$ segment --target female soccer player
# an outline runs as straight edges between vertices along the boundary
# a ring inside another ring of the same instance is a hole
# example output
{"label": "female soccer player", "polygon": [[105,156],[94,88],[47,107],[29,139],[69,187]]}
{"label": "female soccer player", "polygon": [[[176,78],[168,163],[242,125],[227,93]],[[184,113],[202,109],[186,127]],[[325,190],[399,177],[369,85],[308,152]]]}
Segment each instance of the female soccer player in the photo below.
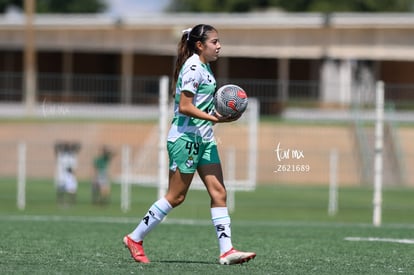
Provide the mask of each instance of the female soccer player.
{"label": "female soccer player", "polygon": [[168,137],[167,146],[169,157],[169,187],[166,195],[153,204],[135,229],[128,235],[124,236],[123,242],[130,252],[135,261],[145,263],[149,262],[143,248],[143,241],[146,235],[159,224],[168,213],[183,202],[189,188],[196,170],[205,185],[211,199],[211,211],[212,221],[216,230],[220,251],[219,264],[236,264],[246,262],[255,257],[256,253],[238,251],[233,248],[231,237],[230,219],[226,203],[226,191],[223,181],[222,169],[212,127],[214,123],[228,122],[236,120],[237,118],[224,117],[214,112],[213,96],[216,89],[216,82],[208,62],[217,61],[221,47],[217,30],[209,25],[201,24],[184,31],[178,47],[178,54],[174,73],[173,94],[175,101],[174,115]]}

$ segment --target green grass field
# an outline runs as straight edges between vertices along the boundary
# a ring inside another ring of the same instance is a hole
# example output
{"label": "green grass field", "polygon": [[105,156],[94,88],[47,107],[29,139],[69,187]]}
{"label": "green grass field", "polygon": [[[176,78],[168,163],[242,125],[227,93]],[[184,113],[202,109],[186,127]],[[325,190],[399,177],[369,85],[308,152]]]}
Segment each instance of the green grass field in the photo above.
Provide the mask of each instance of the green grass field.
{"label": "green grass field", "polygon": [[[27,204],[25,210],[17,210],[15,180],[4,179],[0,181],[0,274],[224,274],[414,274],[414,189],[385,189],[384,194],[383,225],[377,228],[372,226],[372,190],[368,188],[341,188],[339,194],[339,213],[332,218],[327,214],[328,192],[327,187],[297,186],[259,186],[255,192],[236,192],[236,209],[232,216],[233,244],[239,249],[256,251],[257,258],[247,264],[232,266],[221,266],[217,264],[218,248],[214,230],[209,217],[209,200],[206,192],[191,190],[187,201],[169,215],[168,219],[149,235],[145,242],[146,253],[152,262],[147,265],[135,263],[121,242],[123,236],[130,232],[156,197],[156,189],[133,186],[131,211],[125,213],[120,210],[119,186],[113,185],[111,204],[106,206],[98,206],[90,204],[90,189],[88,183],[81,183],[77,204],[71,207],[61,207],[56,204],[53,184],[49,181],[29,181],[27,188]],[[372,238],[378,239],[353,241],[345,240],[349,237]]]}

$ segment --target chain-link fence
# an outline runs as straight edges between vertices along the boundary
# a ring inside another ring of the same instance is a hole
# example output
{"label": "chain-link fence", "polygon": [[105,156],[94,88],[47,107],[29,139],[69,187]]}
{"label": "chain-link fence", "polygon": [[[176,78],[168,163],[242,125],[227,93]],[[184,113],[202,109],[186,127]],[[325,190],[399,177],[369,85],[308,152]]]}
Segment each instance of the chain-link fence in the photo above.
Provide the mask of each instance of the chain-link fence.
{"label": "chain-link fence", "polygon": [[[106,104],[156,104],[158,99],[158,85],[159,77],[124,77],[113,75],[92,75],[39,73],[37,77],[37,101],[41,103],[45,100],[49,102],[69,103]],[[222,79],[217,79],[219,86],[228,83],[236,83],[242,86],[248,92],[249,96],[258,98],[260,101],[262,114],[280,114],[284,107],[291,106],[313,107],[318,106],[322,103],[322,95],[324,87],[317,81],[286,81],[270,79]],[[385,95],[387,106],[399,110],[414,110],[414,84],[405,84],[385,83]],[[24,98],[23,73],[14,73],[0,72],[0,102],[22,102]],[[374,102],[373,86],[368,88],[357,85],[350,90],[352,90],[349,101],[349,105],[361,105],[369,108]],[[332,82],[329,87],[339,90],[339,86]]]}

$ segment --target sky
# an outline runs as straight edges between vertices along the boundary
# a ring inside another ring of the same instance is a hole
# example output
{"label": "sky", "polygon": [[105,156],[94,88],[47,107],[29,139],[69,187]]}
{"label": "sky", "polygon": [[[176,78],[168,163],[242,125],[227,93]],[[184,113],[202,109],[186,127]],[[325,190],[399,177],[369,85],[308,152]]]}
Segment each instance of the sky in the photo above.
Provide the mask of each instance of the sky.
{"label": "sky", "polygon": [[107,13],[120,15],[123,14],[125,15],[146,12],[144,13],[151,12],[161,12],[165,6],[167,6],[170,0],[105,0],[108,4],[109,9],[108,9]]}

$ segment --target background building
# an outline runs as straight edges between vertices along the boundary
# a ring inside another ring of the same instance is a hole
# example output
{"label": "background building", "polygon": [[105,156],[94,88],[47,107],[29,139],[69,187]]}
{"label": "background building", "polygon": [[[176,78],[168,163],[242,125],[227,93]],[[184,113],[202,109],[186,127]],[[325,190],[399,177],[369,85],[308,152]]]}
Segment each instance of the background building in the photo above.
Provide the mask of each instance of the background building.
{"label": "background building", "polygon": [[[395,185],[413,184],[414,180],[407,171],[414,163],[411,128],[399,128],[399,122],[410,124],[414,119],[414,97],[411,73],[414,69],[414,17],[409,14],[334,14],[262,12],[245,14],[147,14],[119,17],[108,14],[80,15],[37,15],[29,21],[23,16],[0,16],[0,116],[7,118],[47,118],[49,124],[35,125],[6,125],[8,134],[0,140],[7,147],[9,141],[26,140],[37,144],[37,155],[44,157],[42,168],[32,168],[35,176],[46,176],[53,161],[53,153],[41,154],[58,140],[69,139],[82,143],[81,162],[80,176],[88,177],[89,158],[96,153],[91,149],[106,144],[119,148],[126,144],[140,147],[136,159],[144,160],[155,159],[156,145],[156,125],[141,131],[137,125],[128,124],[121,130],[114,124],[103,125],[95,121],[83,123],[72,121],[63,124],[52,119],[78,119],[137,120],[158,118],[159,84],[161,76],[172,74],[178,42],[182,30],[200,23],[212,24],[218,29],[222,44],[221,59],[211,64],[219,84],[232,83],[241,85],[250,96],[258,99],[261,114],[271,122],[260,126],[258,156],[260,164],[257,173],[259,182],[326,183],[328,170],[327,165],[331,149],[338,149],[342,153],[341,180],[344,184],[364,184],[372,181],[373,170],[374,138],[372,124],[376,81],[385,81],[386,108],[393,111],[386,114],[384,172],[388,184]],[[313,163],[312,174],[273,174],[276,147],[280,141],[284,147],[313,152],[306,154],[309,162]],[[332,132],[323,127],[275,127],[272,123],[280,118],[297,120],[305,124],[310,121],[346,122],[345,126]],[[237,131],[228,130],[234,134],[222,134],[221,140],[236,141]],[[15,172],[15,164],[4,168],[3,174]],[[120,173],[120,156],[113,167]],[[248,149],[240,143],[235,147],[241,152]],[[238,171],[247,171],[246,167],[238,167]],[[145,167],[138,161],[136,167]],[[140,155],[142,150],[150,155]]]}
{"label": "background building", "polygon": [[413,100],[411,72],[414,68],[414,17],[410,14],[353,14],[335,13],[328,16],[321,14],[270,13],[228,14],[158,14],[143,14],[133,17],[114,17],[109,14],[91,15],[36,15],[31,26],[22,16],[1,16],[0,21],[0,96],[1,102],[22,102],[26,98],[22,79],[24,75],[24,58],[31,33],[36,59],[36,101],[79,102],[137,104],[152,102],[151,95],[157,96],[151,81],[144,83],[138,79],[172,74],[177,42],[183,29],[201,22],[214,25],[219,30],[223,46],[221,57],[218,62],[212,65],[218,79],[222,81],[241,81],[247,88],[251,96],[262,98],[262,113],[279,114],[282,106],[289,106],[299,101],[310,106],[336,106],[348,107],[354,104],[371,104],[373,100],[372,88],[376,80],[383,80],[389,89],[385,96],[396,105],[407,107],[407,103]]}

